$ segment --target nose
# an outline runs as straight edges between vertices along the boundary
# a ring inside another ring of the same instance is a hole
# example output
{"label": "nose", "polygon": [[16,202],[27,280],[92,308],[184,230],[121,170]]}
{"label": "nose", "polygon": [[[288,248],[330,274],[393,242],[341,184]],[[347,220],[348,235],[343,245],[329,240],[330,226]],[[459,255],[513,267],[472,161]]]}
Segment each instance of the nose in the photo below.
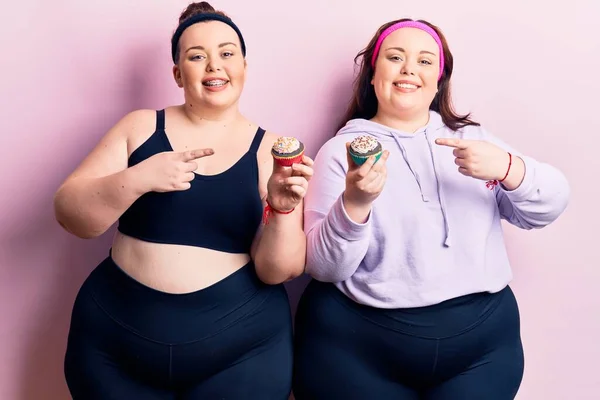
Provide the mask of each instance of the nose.
{"label": "nose", "polygon": [[400,73],[404,75],[414,75],[415,73],[415,69],[410,60],[408,60],[403,63]]}
{"label": "nose", "polygon": [[208,63],[207,64],[207,69],[206,67],[207,72],[211,72],[220,71],[221,69],[220,61],[218,59],[210,58]]}

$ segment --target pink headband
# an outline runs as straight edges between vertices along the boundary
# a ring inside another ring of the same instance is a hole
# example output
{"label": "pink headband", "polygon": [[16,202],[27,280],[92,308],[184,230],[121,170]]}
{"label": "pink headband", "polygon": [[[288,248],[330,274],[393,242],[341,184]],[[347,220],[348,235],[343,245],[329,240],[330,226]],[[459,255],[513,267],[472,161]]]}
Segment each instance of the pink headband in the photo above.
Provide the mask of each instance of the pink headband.
{"label": "pink headband", "polygon": [[426,32],[432,36],[438,45],[440,57],[440,70],[438,80],[440,79],[443,73],[444,67],[444,59],[443,48],[441,40],[437,33],[429,26],[421,22],[410,20],[412,21],[402,21],[395,24],[389,27],[381,33],[376,43],[374,52],[372,58],[371,64],[374,68],[381,44],[386,37],[393,32],[401,28],[415,28],[420,29]]}

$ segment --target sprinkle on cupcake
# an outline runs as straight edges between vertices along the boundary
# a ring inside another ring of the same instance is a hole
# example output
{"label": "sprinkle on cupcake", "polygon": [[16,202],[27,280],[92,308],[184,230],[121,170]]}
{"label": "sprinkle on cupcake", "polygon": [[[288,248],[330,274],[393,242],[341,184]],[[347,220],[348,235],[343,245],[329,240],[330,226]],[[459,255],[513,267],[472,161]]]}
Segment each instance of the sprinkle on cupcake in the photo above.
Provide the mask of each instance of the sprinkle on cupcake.
{"label": "sprinkle on cupcake", "polygon": [[275,160],[281,165],[286,166],[290,166],[301,161],[305,150],[303,143],[294,137],[279,137],[274,143],[272,147],[271,153]]}
{"label": "sprinkle on cupcake", "polygon": [[377,139],[372,136],[368,135],[363,135],[355,138],[350,144],[349,149],[349,153],[354,162],[358,165],[362,165],[370,156],[375,156],[375,161],[378,161],[382,154],[382,147],[380,143]]}
{"label": "sprinkle on cupcake", "polygon": [[380,143],[373,137],[368,135],[364,135],[356,138],[351,142],[351,146],[352,150],[359,154],[365,154],[370,152],[374,150]]}
{"label": "sprinkle on cupcake", "polygon": [[292,137],[279,137],[276,141],[273,146],[274,151],[280,154],[287,154],[292,153],[300,148],[300,142],[296,138]]}

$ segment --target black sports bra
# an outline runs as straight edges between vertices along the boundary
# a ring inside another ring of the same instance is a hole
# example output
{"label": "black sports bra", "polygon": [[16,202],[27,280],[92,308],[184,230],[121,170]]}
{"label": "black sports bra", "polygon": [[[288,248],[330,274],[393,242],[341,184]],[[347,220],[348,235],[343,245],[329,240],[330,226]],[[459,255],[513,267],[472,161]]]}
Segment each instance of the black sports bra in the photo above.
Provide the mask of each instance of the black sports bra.
{"label": "black sports bra", "polygon": [[[162,193],[150,192],[143,195],[129,207],[119,220],[118,230],[126,235],[150,242],[196,246],[231,253],[250,253],[250,249],[262,217],[262,203],[258,188],[258,173],[257,152],[265,132],[262,128],[258,128],[249,150],[229,169],[217,175],[208,176],[196,174],[189,190]],[[130,155],[127,166],[133,166],[158,153],[166,151],[173,151],[165,131],[165,111],[161,110],[157,112],[156,131]]]}

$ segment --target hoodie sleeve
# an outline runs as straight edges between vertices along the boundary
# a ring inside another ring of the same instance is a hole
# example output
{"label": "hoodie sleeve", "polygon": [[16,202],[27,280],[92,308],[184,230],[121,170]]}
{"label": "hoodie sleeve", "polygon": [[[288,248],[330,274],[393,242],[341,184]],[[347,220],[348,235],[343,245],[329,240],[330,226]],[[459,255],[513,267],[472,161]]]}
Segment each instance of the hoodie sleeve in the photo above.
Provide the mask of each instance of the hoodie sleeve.
{"label": "hoodie sleeve", "polygon": [[325,282],[341,282],[351,277],[357,269],[365,256],[368,248],[371,228],[371,215],[364,224],[359,224],[351,220],[345,210],[342,195],[345,189],[345,184],[347,164],[344,141],[334,138],[325,144],[316,156],[313,167],[314,171],[305,200],[304,219],[305,231],[307,238],[307,257],[306,272],[317,280]]}
{"label": "hoodie sleeve", "polygon": [[548,164],[522,154],[508,145],[498,138],[486,132],[485,135],[488,141],[500,147],[523,160],[525,165],[525,176],[520,186],[512,191],[506,189],[501,184],[497,186],[496,197],[500,213],[503,218],[515,226],[525,229],[543,228],[553,222],[561,215],[568,205],[570,194],[570,186],[564,174],[556,168]]}

